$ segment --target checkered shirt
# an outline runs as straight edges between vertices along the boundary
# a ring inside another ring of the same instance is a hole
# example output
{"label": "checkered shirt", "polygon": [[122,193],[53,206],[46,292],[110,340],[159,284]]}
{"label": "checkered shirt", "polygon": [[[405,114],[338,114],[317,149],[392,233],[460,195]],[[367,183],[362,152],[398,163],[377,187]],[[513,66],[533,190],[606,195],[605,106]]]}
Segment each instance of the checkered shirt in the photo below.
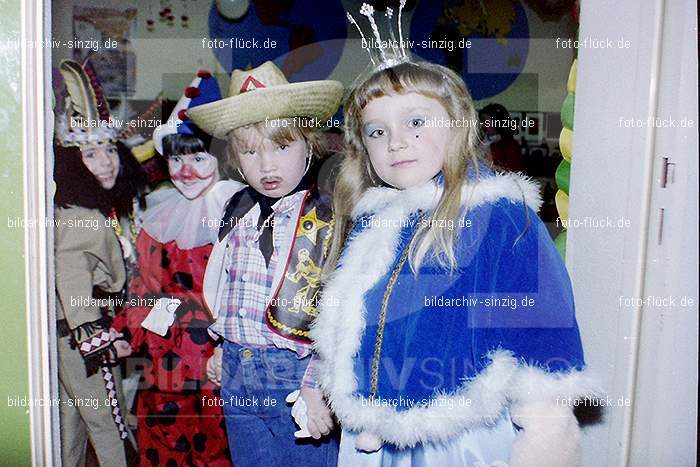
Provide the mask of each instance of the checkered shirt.
{"label": "checkered shirt", "polygon": [[[231,252],[224,270],[228,277],[223,296],[225,303],[221,308],[216,322],[210,327],[211,331],[227,340],[241,345],[254,347],[269,346],[290,350],[296,353],[297,358],[304,358],[312,353],[311,345],[290,340],[276,334],[270,330],[265,321],[265,311],[272,294],[272,283],[275,269],[279,260],[279,251],[286,235],[295,235],[296,220],[292,216],[295,207],[303,201],[307,191],[303,190],[278,201],[274,206],[273,253],[270,259],[269,267],[266,267],[264,258],[257,244],[259,235],[257,225],[260,212],[259,206],[254,206],[234,227],[229,236],[228,247]],[[306,387],[319,387],[315,382],[315,363],[308,367],[302,385]]]}

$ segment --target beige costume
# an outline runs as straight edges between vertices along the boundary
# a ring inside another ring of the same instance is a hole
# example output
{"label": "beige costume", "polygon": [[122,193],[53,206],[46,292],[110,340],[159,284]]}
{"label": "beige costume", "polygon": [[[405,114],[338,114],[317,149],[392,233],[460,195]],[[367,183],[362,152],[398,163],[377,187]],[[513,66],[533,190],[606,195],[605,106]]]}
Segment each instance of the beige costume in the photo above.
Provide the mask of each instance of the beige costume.
{"label": "beige costume", "polygon": [[[110,344],[101,337],[109,328],[109,317],[105,317],[99,305],[109,305],[109,299],[97,304],[93,298],[93,286],[107,293],[120,292],[124,286],[126,274],[120,244],[108,220],[98,210],[79,207],[56,208],[56,235],[55,240],[59,382],[61,443],[62,461],[65,467],[85,465],[86,441],[90,440],[101,466],[126,466],[124,444],[113,416],[113,410],[99,365]],[[119,371],[113,371],[116,396],[121,399]]]}

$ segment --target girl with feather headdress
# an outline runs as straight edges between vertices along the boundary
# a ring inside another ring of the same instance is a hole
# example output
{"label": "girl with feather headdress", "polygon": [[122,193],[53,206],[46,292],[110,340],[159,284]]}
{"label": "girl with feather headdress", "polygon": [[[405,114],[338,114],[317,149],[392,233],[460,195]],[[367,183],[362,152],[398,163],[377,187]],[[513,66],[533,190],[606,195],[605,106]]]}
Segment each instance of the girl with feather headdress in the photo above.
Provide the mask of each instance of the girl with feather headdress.
{"label": "girl with feather headdress", "polygon": [[[132,214],[134,198],[145,185],[145,178],[138,163],[127,148],[117,140],[117,131],[93,69],[88,62],[82,64],[66,60],[59,65],[68,92],[64,113],[57,116],[54,145],[55,167],[55,272],[58,363],[62,460],[64,466],[84,465],[88,438],[102,466],[126,466],[126,440],[129,436],[124,417],[119,373],[111,369],[119,348],[126,344],[114,333],[110,333],[110,324],[121,299],[126,277],[125,257],[130,251],[130,242],[125,238],[130,232],[125,232],[119,220]],[[96,405],[85,401],[99,401]]]}

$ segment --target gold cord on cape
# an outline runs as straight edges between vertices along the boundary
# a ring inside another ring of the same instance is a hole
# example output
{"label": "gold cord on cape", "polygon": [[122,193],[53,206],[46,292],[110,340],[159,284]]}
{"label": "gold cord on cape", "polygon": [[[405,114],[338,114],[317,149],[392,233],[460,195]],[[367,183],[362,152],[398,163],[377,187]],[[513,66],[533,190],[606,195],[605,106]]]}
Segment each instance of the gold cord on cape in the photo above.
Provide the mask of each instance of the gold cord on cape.
{"label": "gold cord on cape", "polygon": [[[371,374],[370,399],[374,399],[376,395],[378,387],[379,371],[379,367],[383,338],[384,327],[385,327],[388,302],[399,275],[408,257],[411,243],[414,241],[418,228],[416,228],[403,250],[401,257],[399,261],[392,272],[385,291],[382,302],[382,306],[380,312],[377,333],[375,343]],[[417,225],[421,223],[425,216],[424,212],[419,219]]]}

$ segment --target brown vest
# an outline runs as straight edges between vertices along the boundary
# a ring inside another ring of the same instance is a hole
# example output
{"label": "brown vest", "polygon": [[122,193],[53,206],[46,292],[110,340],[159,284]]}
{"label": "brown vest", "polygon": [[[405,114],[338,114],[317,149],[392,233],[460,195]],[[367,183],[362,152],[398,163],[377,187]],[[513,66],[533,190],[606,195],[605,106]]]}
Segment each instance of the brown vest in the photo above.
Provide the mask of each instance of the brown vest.
{"label": "brown vest", "polygon": [[321,199],[318,189],[314,188],[307,192],[297,220],[293,242],[282,278],[265,313],[266,323],[272,331],[286,338],[301,342],[310,343],[309,328],[317,314],[316,310],[318,305],[321,280],[321,271],[329,249],[334,223],[330,206]]}

